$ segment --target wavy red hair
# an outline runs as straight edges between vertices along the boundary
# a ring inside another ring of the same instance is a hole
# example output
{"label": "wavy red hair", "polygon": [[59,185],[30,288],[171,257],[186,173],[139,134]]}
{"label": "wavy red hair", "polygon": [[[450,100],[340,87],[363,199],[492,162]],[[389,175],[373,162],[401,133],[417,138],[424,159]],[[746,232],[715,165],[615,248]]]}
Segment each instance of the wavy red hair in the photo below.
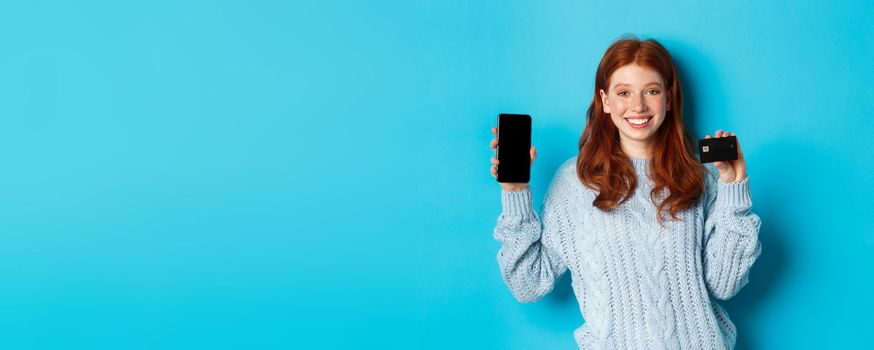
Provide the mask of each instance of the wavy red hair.
{"label": "wavy red hair", "polygon": [[694,155],[692,140],[683,123],[682,92],[676,68],[668,51],[654,39],[641,40],[633,37],[626,37],[615,41],[606,51],[598,67],[595,78],[594,96],[587,112],[587,122],[579,141],[579,154],[577,158],[577,174],[581,183],[597,192],[592,205],[603,211],[611,211],[629,199],[638,185],[631,159],[621,150],[618,130],[611,120],[610,115],[604,112],[599,90],[608,91],[610,77],[618,68],[634,63],[658,72],[663,78],[667,88],[667,102],[670,107],[661,126],[653,136],[656,140],[652,153],[650,174],[654,183],[650,196],[657,207],[657,221],[663,226],[663,212],[667,211],[673,220],[678,220],[677,213],[692,206],[698,201],[704,190],[704,168]]}

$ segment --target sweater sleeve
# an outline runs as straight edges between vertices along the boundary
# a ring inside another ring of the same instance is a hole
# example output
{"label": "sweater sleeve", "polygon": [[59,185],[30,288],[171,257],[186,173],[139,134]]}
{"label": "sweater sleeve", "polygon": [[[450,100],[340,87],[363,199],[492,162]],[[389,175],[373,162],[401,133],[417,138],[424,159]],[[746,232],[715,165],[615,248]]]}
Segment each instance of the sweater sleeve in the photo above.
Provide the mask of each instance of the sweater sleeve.
{"label": "sweater sleeve", "polygon": [[551,182],[542,208],[543,220],[534,212],[530,187],[521,191],[511,191],[501,190],[502,210],[494,230],[494,238],[503,243],[496,258],[504,281],[516,299],[524,303],[534,302],[552,290],[556,282],[567,269],[566,263],[562,260],[560,246],[560,235],[569,229],[567,211],[566,180],[561,177],[559,171]]}
{"label": "sweater sleeve", "polygon": [[704,227],[704,253],[703,261],[705,282],[712,296],[721,300],[729,299],[748,283],[749,270],[761,252],[761,245],[758,239],[760,224],[759,216],[751,212],[752,204],[748,177],[736,182],[727,183],[718,178],[711,170],[704,174],[707,178],[706,217]]}

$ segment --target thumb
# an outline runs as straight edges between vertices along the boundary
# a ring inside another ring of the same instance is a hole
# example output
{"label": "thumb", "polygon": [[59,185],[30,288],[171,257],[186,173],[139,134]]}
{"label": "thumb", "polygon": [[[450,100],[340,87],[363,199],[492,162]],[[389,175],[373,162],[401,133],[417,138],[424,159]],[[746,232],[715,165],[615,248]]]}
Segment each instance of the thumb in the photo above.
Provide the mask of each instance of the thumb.
{"label": "thumb", "polygon": [[728,163],[727,165],[727,162],[721,161],[716,161],[718,162],[713,162],[713,165],[721,172],[723,172],[729,170],[730,167]]}

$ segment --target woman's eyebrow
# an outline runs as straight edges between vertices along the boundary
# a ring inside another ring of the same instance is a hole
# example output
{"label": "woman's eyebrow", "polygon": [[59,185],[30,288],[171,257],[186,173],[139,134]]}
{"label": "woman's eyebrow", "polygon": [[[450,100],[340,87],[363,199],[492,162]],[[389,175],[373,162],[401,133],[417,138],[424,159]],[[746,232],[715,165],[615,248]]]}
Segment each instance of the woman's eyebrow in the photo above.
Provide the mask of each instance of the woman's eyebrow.
{"label": "woman's eyebrow", "polygon": [[[654,85],[661,86],[661,84],[657,82],[650,82],[644,85],[645,86]],[[630,85],[625,83],[622,83],[614,85],[614,88],[622,86],[630,86]]]}

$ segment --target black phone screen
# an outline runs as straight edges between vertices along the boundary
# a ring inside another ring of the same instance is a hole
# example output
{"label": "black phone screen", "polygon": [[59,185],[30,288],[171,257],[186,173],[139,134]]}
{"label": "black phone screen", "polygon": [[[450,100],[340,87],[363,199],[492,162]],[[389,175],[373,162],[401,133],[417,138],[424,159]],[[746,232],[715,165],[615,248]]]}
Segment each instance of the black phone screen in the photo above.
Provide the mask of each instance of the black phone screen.
{"label": "black phone screen", "polygon": [[497,168],[497,181],[509,183],[528,183],[530,179],[530,166],[531,130],[532,121],[531,116],[523,114],[500,114],[498,117],[498,143],[496,156],[499,161]]}

